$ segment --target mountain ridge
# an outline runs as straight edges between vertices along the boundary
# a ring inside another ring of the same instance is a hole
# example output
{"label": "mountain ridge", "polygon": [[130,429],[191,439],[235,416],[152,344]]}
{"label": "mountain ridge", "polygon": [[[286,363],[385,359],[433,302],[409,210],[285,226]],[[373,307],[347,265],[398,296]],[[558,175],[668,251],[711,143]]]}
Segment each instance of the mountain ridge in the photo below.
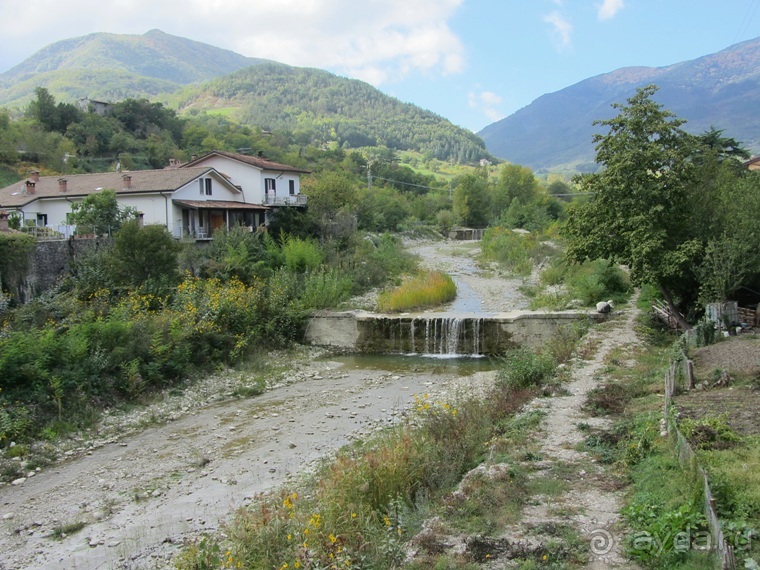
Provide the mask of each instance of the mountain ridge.
{"label": "mountain ridge", "polygon": [[591,77],[553,93],[545,94],[513,114],[486,127],[477,133],[485,142],[488,150],[497,157],[530,167],[537,171],[593,169],[594,152],[592,138],[601,129],[592,122],[612,118],[617,112],[611,105],[625,102],[639,88],[653,83],[660,87],[654,99],[688,123],[683,126],[688,132],[701,133],[714,126],[756,152],[760,149],[760,118],[754,110],[760,107],[760,38],[739,43],[715,53],[691,60],[660,67],[631,66]]}

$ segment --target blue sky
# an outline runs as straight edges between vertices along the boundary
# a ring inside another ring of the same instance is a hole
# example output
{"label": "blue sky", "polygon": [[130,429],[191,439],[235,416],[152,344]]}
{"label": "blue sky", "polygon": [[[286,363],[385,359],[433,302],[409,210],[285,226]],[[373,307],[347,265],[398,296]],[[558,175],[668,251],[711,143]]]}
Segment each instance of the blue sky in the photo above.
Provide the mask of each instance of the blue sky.
{"label": "blue sky", "polygon": [[0,72],[6,71],[50,42],[95,32],[140,34],[155,28],[252,56],[272,59],[293,65],[316,67],[369,82],[390,95],[432,111],[476,132],[489,124],[525,106],[543,94],[557,91],[584,79],[625,66],[665,66],[719,51],[733,44],[760,36],[760,0],[181,0],[98,0],[0,0]]}

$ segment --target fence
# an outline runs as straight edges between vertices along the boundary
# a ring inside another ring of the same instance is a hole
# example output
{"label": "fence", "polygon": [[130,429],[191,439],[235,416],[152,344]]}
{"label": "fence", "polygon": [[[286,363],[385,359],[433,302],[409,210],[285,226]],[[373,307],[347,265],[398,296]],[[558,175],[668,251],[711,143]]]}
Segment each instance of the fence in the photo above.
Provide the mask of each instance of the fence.
{"label": "fence", "polygon": [[704,512],[711,535],[712,541],[723,570],[737,570],[734,548],[726,540],[717,513],[716,502],[710,490],[708,473],[699,465],[692,446],[678,428],[671,412],[673,404],[672,399],[676,394],[678,389],[679,369],[682,361],[684,384],[686,388],[694,388],[693,363],[682,353],[682,358],[677,361],[672,361],[665,375],[665,401],[664,416],[669,437],[675,449],[681,467],[697,473],[704,483]]}

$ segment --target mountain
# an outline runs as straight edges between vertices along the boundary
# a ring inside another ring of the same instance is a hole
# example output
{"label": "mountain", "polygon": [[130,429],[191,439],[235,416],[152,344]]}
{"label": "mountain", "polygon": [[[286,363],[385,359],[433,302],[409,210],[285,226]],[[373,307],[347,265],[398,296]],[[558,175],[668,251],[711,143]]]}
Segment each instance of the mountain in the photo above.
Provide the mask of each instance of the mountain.
{"label": "mountain", "polygon": [[203,84],[188,87],[169,98],[171,105],[186,113],[192,110],[217,110],[241,123],[259,126],[267,130],[285,130],[325,141],[333,140],[351,147],[383,145],[394,149],[427,152],[440,159],[454,158],[460,162],[474,162],[489,157],[482,140],[474,134],[429,111],[386,95],[367,83],[338,76],[323,70],[297,67],[276,63],[269,63],[246,68]]}
{"label": "mountain", "polygon": [[153,30],[143,35],[125,35],[98,33],[53,43],[0,76],[0,106],[23,108],[33,97],[36,86],[46,87],[58,102],[73,102],[82,97],[115,102],[130,98],[144,98],[166,102],[181,112],[210,111],[219,113],[251,126],[295,132],[306,142],[336,142],[352,147],[381,145],[400,150],[418,150],[439,158],[471,163],[490,156],[478,136],[433,113],[386,95],[367,83],[341,77],[319,69],[299,68],[267,60],[248,58],[227,50]]}
{"label": "mountain", "polygon": [[756,153],[760,150],[760,69],[760,37],[730,47],[715,54],[661,68],[639,67],[624,68],[588,79],[554,93],[543,95],[527,106],[506,118],[490,125],[479,132],[490,152],[498,157],[533,168],[537,172],[553,170],[586,170],[595,168],[592,135],[601,131],[602,127],[592,125],[593,121],[608,119],[616,115],[618,111],[610,106],[614,103],[624,103],[640,87],[655,83],[660,88],[654,99],[679,117],[688,120],[683,129],[695,134],[704,132],[712,126],[724,130],[724,136],[732,137]]}
{"label": "mountain", "polygon": [[88,97],[98,100],[121,100],[125,98],[153,98],[162,93],[172,92],[188,84],[202,82],[250,66],[267,62],[267,60],[246,57],[231,51],[188,39],[170,35],[158,30],[152,30],[142,35],[129,35],[97,33],[56,42],[40,50],[18,65],[0,75],[0,106],[23,107],[33,96],[35,87],[46,87],[61,102],[72,102],[81,97]]}

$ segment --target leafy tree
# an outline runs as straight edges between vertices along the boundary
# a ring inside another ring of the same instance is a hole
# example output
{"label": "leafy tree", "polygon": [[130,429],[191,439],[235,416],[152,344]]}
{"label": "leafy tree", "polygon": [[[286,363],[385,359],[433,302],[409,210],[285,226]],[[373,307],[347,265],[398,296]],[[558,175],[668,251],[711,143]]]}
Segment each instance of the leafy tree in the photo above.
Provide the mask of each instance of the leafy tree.
{"label": "leafy tree", "polygon": [[71,221],[78,226],[77,233],[94,233],[98,235],[111,234],[119,229],[126,220],[134,216],[136,212],[135,208],[119,206],[115,191],[108,189],[86,196],[83,200],[72,205]]}
{"label": "leafy tree", "polygon": [[112,254],[112,276],[117,284],[135,287],[143,287],[154,293],[165,294],[179,282],[178,260],[177,256],[181,246],[162,225],[148,225],[142,228],[135,219],[124,223],[115,236]]}
{"label": "leafy tree", "polygon": [[539,189],[539,184],[530,168],[514,164],[505,164],[500,168],[498,180],[493,190],[492,202],[494,218],[498,218],[511,204],[516,197],[522,205],[527,205],[537,198]]}
{"label": "leafy tree", "polygon": [[484,172],[476,174],[467,174],[461,177],[453,195],[453,211],[456,217],[466,226],[477,228],[485,227],[488,223],[489,205],[489,198],[487,190],[487,179]]}
{"label": "leafy tree", "polygon": [[572,206],[565,229],[569,241],[567,254],[576,261],[603,258],[629,265],[634,284],[650,283],[658,287],[664,299],[683,328],[690,328],[677,309],[676,300],[688,300],[698,288],[695,267],[700,263],[703,250],[703,236],[694,235],[691,224],[695,216],[689,190],[693,188],[693,165],[690,160],[695,148],[695,141],[680,128],[683,122],[651,99],[658,87],[652,85],[641,89],[625,104],[612,105],[621,111],[613,119],[594,122],[610,129],[606,134],[595,134],[597,162],[605,166],[601,171],[577,179],[582,191],[594,193],[588,202]]}
{"label": "leafy tree", "polygon": [[27,107],[27,115],[35,120],[48,132],[58,132],[64,135],[69,125],[80,120],[82,114],[74,105],[66,103],[56,103],[55,99],[45,87],[37,87],[35,90],[36,99],[32,100]]}

